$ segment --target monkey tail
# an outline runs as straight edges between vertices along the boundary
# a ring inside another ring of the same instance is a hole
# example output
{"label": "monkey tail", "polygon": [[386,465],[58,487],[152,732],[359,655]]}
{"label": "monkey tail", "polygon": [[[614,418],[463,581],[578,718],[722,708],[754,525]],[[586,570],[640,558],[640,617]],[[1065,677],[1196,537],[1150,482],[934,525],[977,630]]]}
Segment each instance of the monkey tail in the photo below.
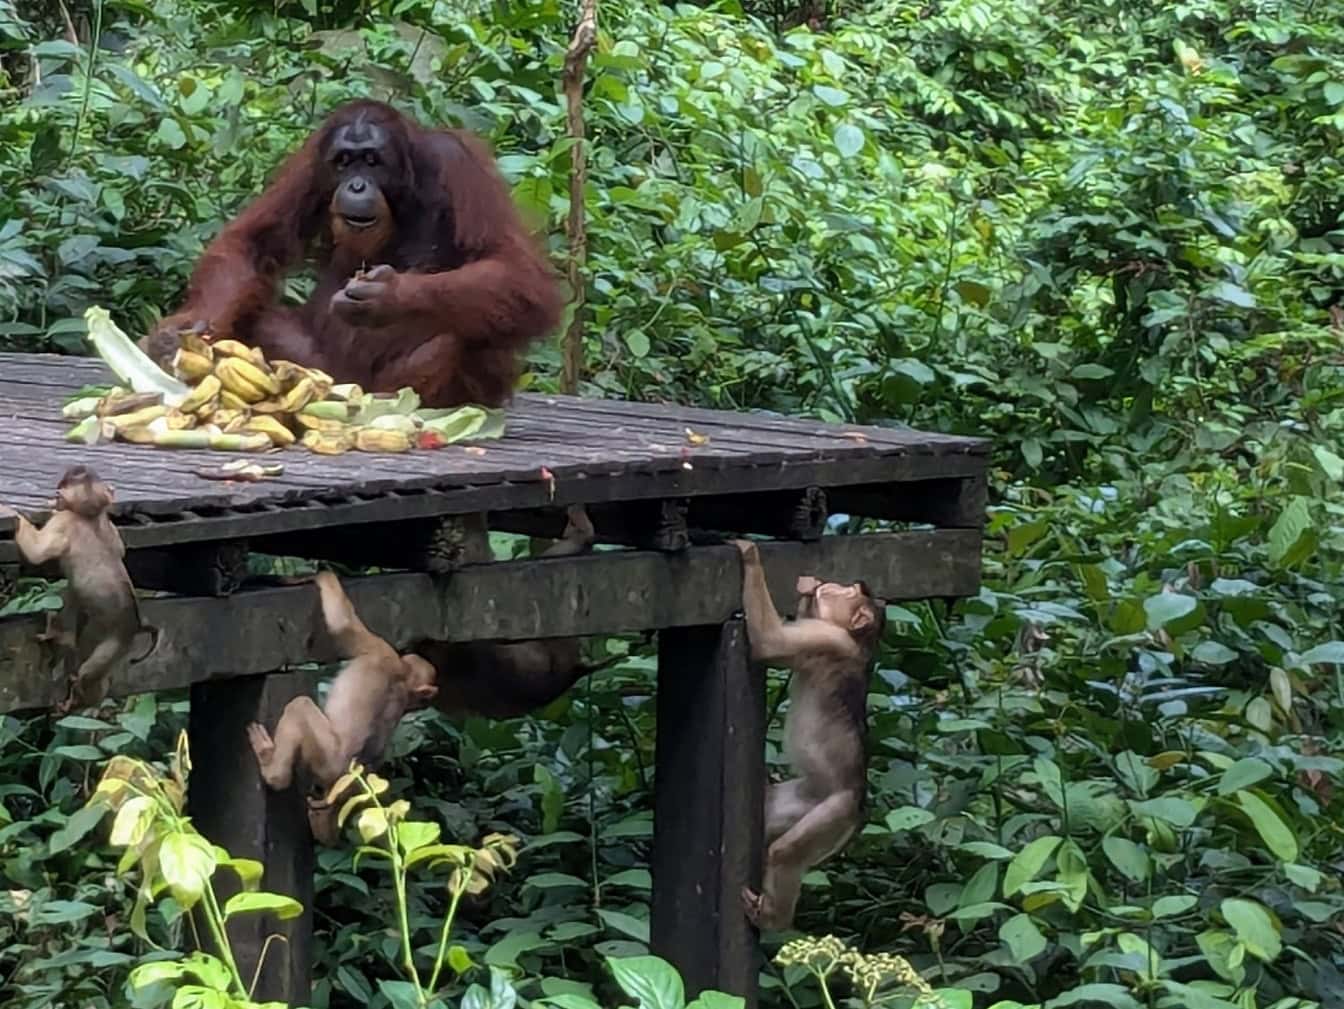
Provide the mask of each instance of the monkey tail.
{"label": "monkey tail", "polygon": [[161,632],[159,627],[148,625],[142,625],[136,635],[143,634],[149,636],[149,646],[144,652],[137,657],[131,659],[129,664],[136,664],[143,661],[156,651],[159,644]]}

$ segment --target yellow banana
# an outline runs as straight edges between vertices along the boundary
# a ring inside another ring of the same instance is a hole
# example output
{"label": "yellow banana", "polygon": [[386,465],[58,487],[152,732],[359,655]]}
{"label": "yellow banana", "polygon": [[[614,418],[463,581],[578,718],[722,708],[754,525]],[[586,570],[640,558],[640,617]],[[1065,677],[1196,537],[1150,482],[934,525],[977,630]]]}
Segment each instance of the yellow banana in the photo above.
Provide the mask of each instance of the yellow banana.
{"label": "yellow banana", "polygon": [[198,333],[188,330],[179,334],[179,340],[181,349],[189,353],[203,357],[213,363],[214,357],[214,352],[210,344]]}
{"label": "yellow banana", "polygon": [[305,376],[294,385],[281,401],[281,410],[286,413],[297,413],[309,405],[317,396],[317,385],[312,378]]}
{"label": "yellow banana", "polygon": [[306,429],[326,433],[338,433],[347,431],[349,426],[342,421],[314,416],[305,412],[301,412],[292,416],[301,427]]}
{"label": "yellow banana", "polygon": [[411,438],[406,432],[375,428],[363,428],[358,430],[355,439],[355,445],[361,452],[400,453],[409,451],[412,446]]}
{"label": "yellow banana", "polygon": [[226,339],[215,341],[212,345],[216,359],[221,358],[230,358],[242,360],[260,368],[266,368],[266,362],[263,354],[258,348],[250,347],[236,340]]}
{"label": "yellow banana", "polygon": [[181,403],[178,408],[185,413],[194,413],[199,412],[218,398],[222,390],[222,385],[219,379],[212,374],[206,374]]}
{"label": "yellow banana", "polygon": [[250,404],[280,394],[280,385],[273,376],[250,362],[237,357],[227,357],[216,364],[214,373],[220,380],[225,390],[233,393]]}
{"label": "yellow banana", "polygon": [[248,433],[261,433],[267,435],[276,447],[285,447],[293,444],[296,440],[294,433],[274,416],[263,415],[254,417],[246,422],[242,427],[242,431]]}
{"label": "yellow banana", "polygon": [[198,382],[211,374],[214,366],[212,359],[185,349],[179,349],[175,354],[172,365],[174,373],[181,379],[190,384]]}
{"label": "yellow banana", "polygon": [[103,418],[118,431],[147,425],[158,418],[166,415],[168,408],[162,405],[156,405],[128,413],[120,414]]}
{"label": "yellow banana", "polygon": [[212,450],[251,452],[266,450],[272,448],[272,441],[268,435],[260,433],[225,433],[210,436],[209,446]]}
{"label": "yellow banana", "polygon": [[114,392],[103,398],[98,405],[95,412],[100,416],[105,417],[134,413],[163,403],[163,396],[159,393],[134,393]]}
{"label": "yellow banana", "polygon": [[123,441],[139,444],[152,444],[157,436],[156,432],[152,431],[146,423],[133,426],[116,428],[116,437]]}
{"label": "yellow banana", "polygon": [[152,443],[158,447],[163,448],[202,449],[210,447],[211,435],[203,429],[193,429],[191,430],[170,430],[153,432]]}
{"label": "yellow banana", "polygon": [[303,446],[318,454],[337,455],[347,453],[353,446],[353,439],[348,431],[327,432],[315,430],[307,430],[302,437]]}
{"label": "yellow banana", "polygon": [[227,389],[222,389],[220,394],[219,401],[221,408],[247,412],[251,405],[245,400]]}
{"label": "yellow banana", "polygon": [[171,431],[180,431],[195,428],[198,418],[192,413],[185,413],[178,410],[170,410],[163,419],[166,423],[167,429]]}
{"label": "yellow banana", "polygon": [[296,384],[309,376],[308,369],[287,360],[274,360],[268,363],[270,369],[285,390],[291,389]]}

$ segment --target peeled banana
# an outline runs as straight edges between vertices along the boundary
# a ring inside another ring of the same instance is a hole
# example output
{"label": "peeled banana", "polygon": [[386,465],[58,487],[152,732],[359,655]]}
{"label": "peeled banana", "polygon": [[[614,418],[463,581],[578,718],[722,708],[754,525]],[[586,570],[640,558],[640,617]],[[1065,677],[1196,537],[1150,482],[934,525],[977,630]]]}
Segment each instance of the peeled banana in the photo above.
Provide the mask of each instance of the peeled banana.
{"label": "peeled banana", "polygon": [[366,427],[358,430],[355,436],[355,445],[360,451],[400,453],[409,451],[412,446],[411,436],[406,432],[380,428]]}

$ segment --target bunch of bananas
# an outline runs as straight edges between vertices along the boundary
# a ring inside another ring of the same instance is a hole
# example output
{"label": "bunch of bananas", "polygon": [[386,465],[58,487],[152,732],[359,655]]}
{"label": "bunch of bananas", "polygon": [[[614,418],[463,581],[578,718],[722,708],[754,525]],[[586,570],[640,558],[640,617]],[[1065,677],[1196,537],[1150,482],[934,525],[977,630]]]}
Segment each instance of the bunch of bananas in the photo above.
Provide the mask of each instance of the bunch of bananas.
{"label": "bunch of bananas", "polygon": [[[468,406],[450,410],[420,410],[419,396],[407,387],[392,395],[368,394],[357,384],[338,384],[326,372],[287,361],[267,361],[261,351],[230,339],[209,341],[194,333],[184,333],[171,365],[178,386],[146,359],[136,362],[137,369],[155,368],[153,391],[136,392],[117,387],[105,396],[80,398],[64,407],[65,416],[79,421],[66,439],[86,444],[113,439],[162,447],[257,452],[300,445],[316,453],[336,455],[353,450],[382,453],[405,453],[416,447],[434,448],[468,437],[498,437],[503,428],[499,412]],[[181,393],[169,395],[162,390],[165,381]]]}

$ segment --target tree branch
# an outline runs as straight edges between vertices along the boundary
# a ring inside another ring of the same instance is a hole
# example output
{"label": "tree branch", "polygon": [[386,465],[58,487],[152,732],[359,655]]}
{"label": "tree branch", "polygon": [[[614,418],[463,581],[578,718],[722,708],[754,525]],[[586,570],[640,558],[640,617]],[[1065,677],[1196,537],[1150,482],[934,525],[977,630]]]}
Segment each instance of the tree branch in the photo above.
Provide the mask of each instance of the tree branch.
{"label": "tree branch", "polygon": [[566,230],[570,252],[568,278],[574,299],[573,312],[565,334],[563,349],[562,392],[576,394],[583,365],[583,327],[586,298],[585,272],[587,245],[584,199],[587,178],[585,128],[582,103],[584,81],[588,56],[596,43],[597,29],[596,0],[582,0],[580,18],[566,52],[563,73],[563,87],[566,99],[568,134],[574,141],[571,148],[570,201]]}

